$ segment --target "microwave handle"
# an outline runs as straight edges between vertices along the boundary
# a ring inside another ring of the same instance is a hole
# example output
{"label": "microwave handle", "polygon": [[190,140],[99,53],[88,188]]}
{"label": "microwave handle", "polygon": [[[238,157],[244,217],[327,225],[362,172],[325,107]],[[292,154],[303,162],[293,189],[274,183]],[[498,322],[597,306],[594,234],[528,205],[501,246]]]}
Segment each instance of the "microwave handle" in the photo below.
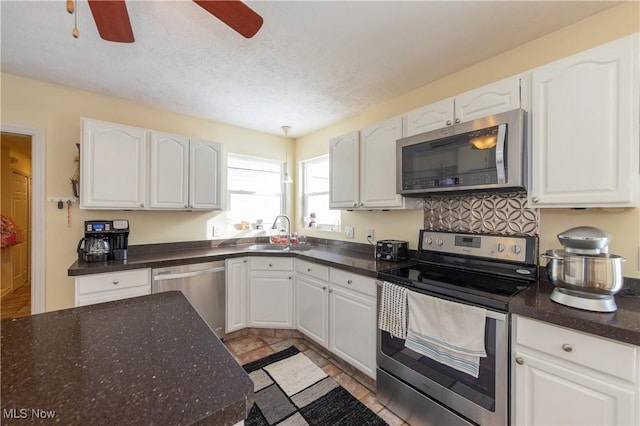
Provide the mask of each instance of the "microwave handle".
{"label": "microwave handle", "polygon": [[498,128],[497,140],[496,145],[496,149],[495,153],[496,157],[497,183],[506,183],[504,153],[506,130],[507,124],[501,124]]}

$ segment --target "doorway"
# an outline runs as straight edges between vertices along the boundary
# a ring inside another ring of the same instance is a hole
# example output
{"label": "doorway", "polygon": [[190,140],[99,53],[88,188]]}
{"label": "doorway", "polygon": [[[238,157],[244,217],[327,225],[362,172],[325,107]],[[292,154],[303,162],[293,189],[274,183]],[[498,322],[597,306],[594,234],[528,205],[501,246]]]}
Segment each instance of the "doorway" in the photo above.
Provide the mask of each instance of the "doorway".
{"label": "doorway", "polygon": [[21,135],[6,133],[1,133],[0,137],[1,155],[1,193],[0,208],[2,215],[3,228],[1,256],[2,273],[1,278],[1,319],[25,316],[31,314],[31,171],[31,137],[27,135]]}
{"label": "doorway", "polygon": [[[45,164],[44,132],[42,129],[1,123],[0,139],[2,151],[1,174],[1,190],[0,208],[3,218],[3,231],[6,223],[11,223],[15,228],[15,238],[9,238],[10,244],[2,248],[1,276],[2,280],[1,287],[2,318],[41,313],[45,311]],[[7,217],[11,222],[4,222]]]}

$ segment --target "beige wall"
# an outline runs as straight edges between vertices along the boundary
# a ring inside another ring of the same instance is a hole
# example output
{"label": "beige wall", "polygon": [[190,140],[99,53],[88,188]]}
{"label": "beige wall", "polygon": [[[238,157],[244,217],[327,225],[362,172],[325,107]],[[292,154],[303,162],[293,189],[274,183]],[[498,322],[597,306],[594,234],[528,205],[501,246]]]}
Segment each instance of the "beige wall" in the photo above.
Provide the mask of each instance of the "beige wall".
{"label": "beige wall", "polygon": [[[80,117],[87,117],[223,142],[225,153],[232,152],[282,160],[284,137],[262,133],[157,109],[127,101],[8,75],[1,74],[2,94],[1,99],[2,119],[4,123],[45,129],[46,143],[46,197],[71,197],[69,178],[75,170],[74,158],[80,130]],[[639,3],[633,2],[623,5],[421,88],[371,108],[363,113],[295,141],[296,150],[289,149],[289,172],[294,173],[294,154],[297,162],[327,153],[330,138],[412,109],[527,70],[562,57],[617,38],[638,31]],[[80,210],[74,204],[71,214],[71,225],[67,226],[66,210],[58,210],[54,203],[46,203],[46,311],[73,306],[73,279],[67,277],[67,268],[76,260],[75,245],[82,235],[83,220],[123,218],[129,219],[132,230],[129,241],[133,244],[210,239],[211,224],[225,230],[227,224],[224,212],[121,212]],[[625,275],[638,277],[637,246],[640,239],[640,215],[637,208],[618,212],[581,212],[546,210],[542,212],[541,249],[556,247],[555,233],[575,225],[598,225],[614,234],[611,251],[631,259],[625,266]],[[354,242],[365,242],[365,229],[374,227],[376,239],[395,238],[408,240],[415,249],[417,242],[417,231],[422,227],[423,215],[421,211],[395,212],[342,212],[342,224],[356,227]],[[306,234],[343,239],[338,235],[304,230]],[[296,187],[292,185],[289,197],[289,207]],[[302,221],[298,212],[294,225]]]}
{"label": "beige wall", "polygon": [[[296,159],[299,161],[328,153],[328,142],[330,138],[371,125],[377,122],[510,76],[519,74],[558,59],[630,34],[640,31],[640,2],[629,2],[468,68],[428,85],[391,100],[374,106],[362,113],[296,140]],[[595,226],[606,230],[613,235],[610,252],[625,256],[628,260],[624,265],[624,275],[639,278],[640,209],[599,210],[577,211],[566,209],[541,209],[540,249],[561,248],[555,236],[560,232],[575,226]],[[366,229],[374,228],[376,240],[391,237],[409,241],[412,248],[417,248],[418,232],[423,226],[423,212],[394,211],[382,212],[344,212],[342,214],[342,226],[355,226],[355,242],[366,242]],[[310,235],[323,235],[319,232],[304,231]],[[302,221],[298,210],[296,223]],[[337,239],[345,239],[342,235],[334,234]]]}
{"label": "beige wall", "polygon": [[[284,156],[284,135],[273,135],[169,112],[114,98],[22,78],[2,73],[1,79],[2,89],[1,105],[3,123],[40,128],[45,130],[46,164],[46,198],[67,198],[73,196],[69,180],[75,170],[74,158],[77,154],[76,144],[80,136],[80,118],[85,117],[185,135],[223,143],[224,159],[229,152],[281,160]],[[82,236],[84,220],[125,218],[131,222],[130,244],[138,244],[211,239],[211,226],[222,231],[221,236],[241,236],[249,233],[240,231],[224,234],[227,224],[225,212],[109,211],[81,210],[74,204],[71,210],[71,224],[67,226],[67,209],[58,210],[55,203],[46,203],[46,286],[45,303],[47,311],[71,307],[74,299],[74,280],[67,276],[67,269],[76,259],[75,245]],[[293,174],[293,142],[289,141],[289,172]]]}

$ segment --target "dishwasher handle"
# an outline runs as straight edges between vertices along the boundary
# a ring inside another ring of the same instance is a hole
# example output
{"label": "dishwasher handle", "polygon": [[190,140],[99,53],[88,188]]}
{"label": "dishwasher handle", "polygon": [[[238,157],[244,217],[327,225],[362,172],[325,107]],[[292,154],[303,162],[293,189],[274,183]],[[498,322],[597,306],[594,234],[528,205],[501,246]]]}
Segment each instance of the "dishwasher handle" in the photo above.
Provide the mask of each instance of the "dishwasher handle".
{"label": "dishwasher handle", "polygon": [[225,267],[214,267],[216,268],[211,268],[194,271],[177,273],[161,272],[157,275],[153,276],[153,281],[160,281],[174,279],[179,279],[198,276],[219,272],[225,271]]}

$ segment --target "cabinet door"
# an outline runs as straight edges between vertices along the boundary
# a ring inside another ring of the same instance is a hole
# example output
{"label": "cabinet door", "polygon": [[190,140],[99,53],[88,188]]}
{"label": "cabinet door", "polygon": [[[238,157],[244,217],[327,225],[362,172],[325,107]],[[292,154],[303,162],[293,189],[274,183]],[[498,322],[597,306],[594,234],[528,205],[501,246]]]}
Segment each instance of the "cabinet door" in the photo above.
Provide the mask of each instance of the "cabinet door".
{"label": "cabinet door", "polygon": [[361,164],[360,183],[360,207],[402,207],[402,196],[396,193],[396,140],[402,138],[402,116],[397,116],[361,130],[360,153]]}
{"label": "cabinet door", "polygon": [[634,392],[625,388],[598,378],[590,373],[571,369],[555,361],[539,358],[517,350],[515,355],[522,363],[514,366],[515,386],[514,394],[515,402],[515,424],[520,425],[624,425],[637,424],[634,418]]}
{"label": "cabinet door", "polygon": [[297,275],[296,280],[296,328],[306,334],[306,335],[326,348],[328,345],[328,283],[317,280],[310,277]]}
{"label": "cabinet door", "polygon": [[376,361],[375,357],[376,327],[376,313],[375,298],[357,294],[351,291],[332,286],[329,290],[329,322],[330,350],[355,366],[371,377],[375,379]]}
{"label": "cabinet door", "polygon": [[189,139],[183,136],[153,131],[150,134],[150,161],[149,204],[151,208],[164,209],[184,209],[188,207],[189,167]]}
{"label": "cabinet door", "polygon": [[406,113],[406,128],[407,126],[406,136],[411,136],[425,132],[441,128],[453,124],[454,114],[454,103],[453,98],[445,100],[416,109]]}
{"label": "cabinet door", "polygon": [[221,159],[222,153],[220,144],[215,142],[190,139],[190,146],[189,209],[209,210],[222,209],[222,189],[221,180],[222,166]]}
{"label": "cabinet door", "polygon": [[293,272],[250,272],[249,293],[250,304],[249,317],[249,326],[256,327],[293,328]]}
{"label": "cabinet door", "polygon": [[359,164],[360,160],[359,155],[359,132],[355,131],[330,140],[329,152],[330,158],[330,208],[356,208],[359,204]]}
{"label": "cabinet door", "polygon": [[474,90],[469,91],[455,97],[455,117],[454,122],[459,123],[481,118],[519,108],[521,105],[520,92],[520,78],[516,76],[493,83]]}
{"label": "cabinet door", "polygon": [[93,208],[108,209],[140,209],[145,207],[146,197],[146,142],[147,133],[145,129],[88,119],[82,119],[81,124],[82,129],[80,162],[81,168],[81,188],[80,207],[89,209]]}
{"label": "cabinet door", "polygon": [[225,330],[227,333],[247,327],[247,311],[248,299],[247,295],[248,279],[248,262],[246,257],[244,258],[227,259],[225,269],[226,277],[225,281],[226,299],[226,313]]}
{"label": "cabinet door", "polygon": [[590,207],[633,206],[637,204],[638,190],[638,91],[637,36],[630,36],[532,70],[532,160],[530,202],[537,207]]}

